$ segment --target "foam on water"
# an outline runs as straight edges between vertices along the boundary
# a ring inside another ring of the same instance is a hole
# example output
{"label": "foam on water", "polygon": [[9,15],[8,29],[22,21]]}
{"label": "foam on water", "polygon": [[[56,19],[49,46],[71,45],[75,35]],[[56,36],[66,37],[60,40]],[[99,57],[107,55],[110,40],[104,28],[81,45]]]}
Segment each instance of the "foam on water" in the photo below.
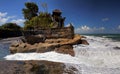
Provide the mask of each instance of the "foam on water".
{"label": "foam on water", "polygon": [[[91,45],[74,45],[75,57],[69,56],[71,55],[57,53],[53,51],[54,52],[38,53],[19,53],[11,55],[9,55],[5,57],[4,58],[8,60],[45,60],[57,62],[68,63],[75,64],[75,68],[77,63],[78,70],[81,66],[82,70],[79,71],[82,71],[82,74],[94,74],[92,73],[97,74],[97,73],[104,74],[108,74],[107,69],[109,72],[109,74],[113,74],[113,73],[117,74],[118,73],[119,74],[120,72],[117,72],[115,73],[116,69],[117,68],[120,68],[120,42],[116,42],[110,39],[102,37],[89,36],[85,36],[87,37],[86,39],[89,43]],[[106,70],[104,73],[101,71]],[[95,70],[99,70],[98,72]],[[111,70],[113,70],[114,69],[114,71]],[[118,70],[119,71],[120,69]]]}
{"label": "foam on water", "polygon": [[54,52],[49,52],[43,53],[39,54],[41,53],[18,53],[13,55],[9,55],[5,57],[7,60],[45,60],[57,62],[71,63],[79,64],[79,59],[66,54],[60,54],[53,51]]}
{"label": "foam on water", "polygon": [[[86,61],[86,63],[88,63],[95,67],[95,66],[100,67],[113,67],[111,68],[116,67],[120,67],[120,52],[119,48],[120,46],[120,42],[114,42],[111,40],[106,38],[98,37],[91,36],[87,36],[87,40],[90,44],[89,46],[81,45],[80,45],[75,48],[74,48],[76,53],[76,57],[80,58],[84,58]],[[116,48],[117,46],[118,48],[118,49]]]}

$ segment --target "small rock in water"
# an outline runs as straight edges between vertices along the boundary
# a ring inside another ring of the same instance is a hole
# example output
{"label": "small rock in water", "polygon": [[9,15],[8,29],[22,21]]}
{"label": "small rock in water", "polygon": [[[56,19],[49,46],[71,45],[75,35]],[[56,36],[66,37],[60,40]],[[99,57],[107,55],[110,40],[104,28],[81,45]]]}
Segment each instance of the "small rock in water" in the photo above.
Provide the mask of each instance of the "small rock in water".
{"label": "small rock in water", "polygon": [[116,46],[116,47],[113,48],[115,49],[120,49],[120,47]]}

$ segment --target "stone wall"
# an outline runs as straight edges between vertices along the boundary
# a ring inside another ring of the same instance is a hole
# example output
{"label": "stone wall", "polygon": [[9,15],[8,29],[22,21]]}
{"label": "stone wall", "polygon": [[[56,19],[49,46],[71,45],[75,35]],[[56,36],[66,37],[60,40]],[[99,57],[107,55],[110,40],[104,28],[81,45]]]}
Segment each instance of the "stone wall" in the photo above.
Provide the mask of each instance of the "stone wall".
{"label": "stone wall", "polygon": [[24,31],[24,34],[25,36],[34,35],[40,34],[45,36],[47,39],[52,38],[67,38],[72,39],[74,36],[74,27],[72,26],[68,26],[70,27],[59,28],[45,29],[33,31],[29,30],[31,31]]}
{"label": "stone wall", "polygon": [[57,28],[47,29],[35,30],[37,31],[33,30],[22,31],[18,30],[20,31],[14,31],[4,30],[0,30],[0,38],[4,38],[13,37],[24,36],[22,35],[27,36],[32,35],[36,35],[40,34],[45,36],[45,37],[49,39],[50,38],[67,38],[72,39],[74,35],[74,30],[73,26],[69,26],[71,27]]}

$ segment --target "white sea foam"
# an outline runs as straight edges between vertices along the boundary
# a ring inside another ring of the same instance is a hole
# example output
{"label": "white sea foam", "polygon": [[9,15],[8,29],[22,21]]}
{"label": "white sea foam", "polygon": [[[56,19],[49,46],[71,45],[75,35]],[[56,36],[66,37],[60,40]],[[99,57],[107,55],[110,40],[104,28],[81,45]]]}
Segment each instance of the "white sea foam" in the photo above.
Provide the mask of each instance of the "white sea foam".
{"label": "white sea foam", "polygon": [[79,59],[75,57],[73,57],[67,54],[63,54],[57,53],[53,51],[53,52],[39,53],[19,53],[11,55],[6,56],[5,58],[8,60],[45,60],[57,62],[71,63],[79,64]]}
{"label": "white sea foam", "polygon": [[115,50],[114,47],[120,47],[120,42],[111,42],[113,41],[106,38],[97,37],[91,36],[85,36],[87,37],[87,41],[91,44],[89,45],[75,45],[74,47],[75,55],[76,53],[75,57],[73,57],[69,55],[57,53],[53,51],[54,52],[38,53],[18,53],[11,55],[6,56],[5,58],[8,60],[45,60],[57,62],[70,63],[80,64],[84,64],[88,66],[97,67],[120,67],[120,50]]}
{"label": "white sea foam", "polygon": [[[120,42],[115,42],[110,39],[105,38],[103,37],[87,36],[86,36],[87,37],[86,39],[89,43],[91,45],[74,45],[75,57],[73,57],[67,54],[63,54],[57,53],[53,51],[54,52],[38,53],[19,53],[11,55],[6,56],[5,59],[10,60],[46,60],[50,61],[66,63],[70,63],[75,64],[75,68],[77,63],[77,66],[78,64],[77,68],[82,67],[82,68],[83,69],[78,72],[82,71],[82,74],[109,74],[107,73],[112,74],[119,74],[120,72],[115,72],[117,73],[113,72],[117,70],[114,68],[120,68],[120,49],[118,48],[115,49],[115,47],[120,47]],[[103,72],[102,72],[103,70],[107,70]],[[96,71],[96,69],[98,70],[100,71]],[[105,72],[108,71],[110,72]],[[113,70],[114,69],[116,70]]]}

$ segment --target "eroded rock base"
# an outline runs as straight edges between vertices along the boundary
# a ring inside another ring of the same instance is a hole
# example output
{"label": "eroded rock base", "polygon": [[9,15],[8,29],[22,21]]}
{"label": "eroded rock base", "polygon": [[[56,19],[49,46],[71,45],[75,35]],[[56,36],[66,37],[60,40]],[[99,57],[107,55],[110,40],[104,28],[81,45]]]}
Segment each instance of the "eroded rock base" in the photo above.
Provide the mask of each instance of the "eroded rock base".
{"label": "eroded rock base", "polygon": [[[64,74],[62,73],[71,74],[68,70],[66,72],[65,65],[63,63],[59,63],[47,61],[0,61],[0,74]],[[71,73],[74,73],[74,70],[72,70],[73,72]],[[76,68],[75,71],[77,70]]]}
{"label": "eroded rock base", "polygon": [[73,39],[64,38],[52,39],[47,39],[43,42],[36,43],[32,45],[27,43],[21,42],[13,42],[11,46],[10,47],[10,51],[12,54],[17,53],[24,53],[28,52],[26,53],[30,52],[45,53],[43,52],[55,51],[59,53],[67,54],[71,54],[69,55],[74,56],[75,54],[73,50],[73,45],[80,44],[88,44],[86,45],[90,44],[85,40],[82,40],[82,36],[78,35],[75,35]]}

